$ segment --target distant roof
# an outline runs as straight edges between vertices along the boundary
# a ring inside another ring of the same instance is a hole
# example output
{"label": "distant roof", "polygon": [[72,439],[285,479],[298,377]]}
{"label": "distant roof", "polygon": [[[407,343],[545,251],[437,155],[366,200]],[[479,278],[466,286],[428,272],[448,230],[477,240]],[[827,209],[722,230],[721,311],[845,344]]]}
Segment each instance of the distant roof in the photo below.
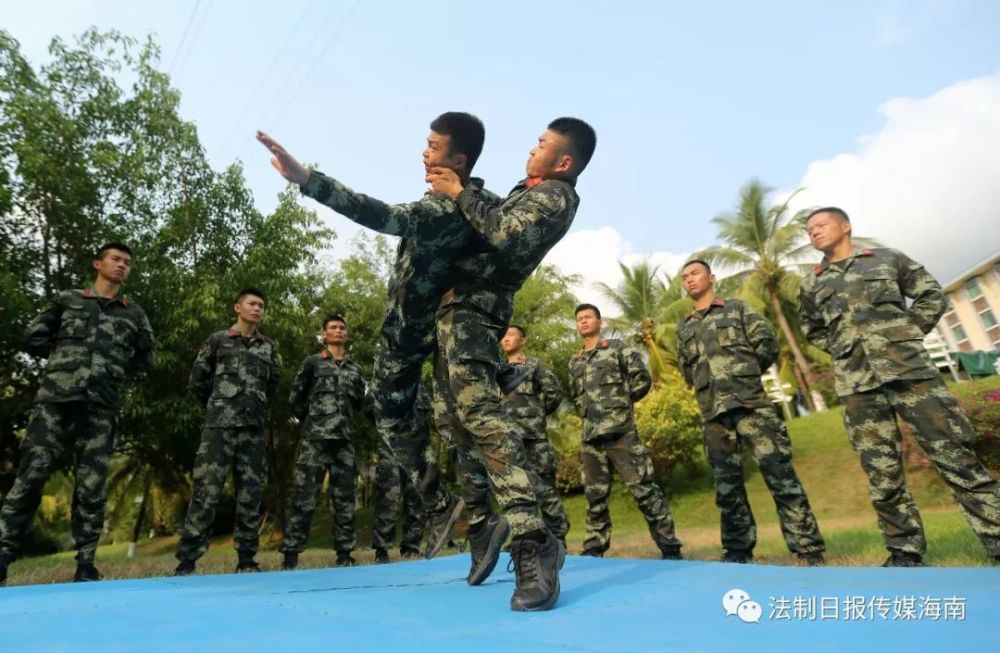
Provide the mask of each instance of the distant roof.
{"label": "distant roof", "polygon": [[1000,249],[981,261],[974,266],[945,285],[943,289],[947,292],[951,292],[957,289],[963,285],[965,281],[972,277],[977,276],[989,270],[1000,261]]}

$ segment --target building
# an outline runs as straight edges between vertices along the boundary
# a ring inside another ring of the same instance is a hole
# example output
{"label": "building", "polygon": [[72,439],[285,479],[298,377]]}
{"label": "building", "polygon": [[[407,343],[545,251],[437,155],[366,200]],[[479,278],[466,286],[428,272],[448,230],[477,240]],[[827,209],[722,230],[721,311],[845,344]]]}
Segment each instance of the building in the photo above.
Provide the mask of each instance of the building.
{"label": "building", "polygon": [[990,351],[1000,348],[1000,266],[1000,250],[943,287],[949,299],[949,308],[938,323],[937,328],[946,341],[949,350],[957,352]]}

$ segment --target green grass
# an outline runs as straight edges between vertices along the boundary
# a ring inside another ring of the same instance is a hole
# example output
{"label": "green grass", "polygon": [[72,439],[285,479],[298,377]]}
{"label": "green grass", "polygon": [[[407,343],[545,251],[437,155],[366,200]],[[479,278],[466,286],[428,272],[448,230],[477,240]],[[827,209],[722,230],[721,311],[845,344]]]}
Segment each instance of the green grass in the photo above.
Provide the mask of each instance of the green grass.
{"label": "green grass", "polygon": [[[827,543],[827,560],[830,565],[869,566],[881,564],[886,555],[868,497],[867,482],[843,429],[839,410],[833,410],[792,421],[789,425],[795,467],[805,487]],[[908,483],[923,516],[928,540],[927,563],[938,566],[983,566],[990,562],[935,469],[918,468],[908,470]],[[687,558],[713,560],[720,556],[719,521],[710,474],[706,470],[693,479],[681,479],[669,502]],[[175,536],[142,541],[135,559],[126,558],[127,544],[101,546],[97,563],[107,578],[129,578],[167,575],[174,567]],[[659,555],[634,501],[621,484],[615,484],[610,505],[614,527],[610,556],[644,558]],[[758,472],[748,469],[747,492],[759,528],[755,561],[768,564],[794,564],[794,559],[783,544],[772,499]],[[73,576],[73,551],[22,560],[11,567],[10,585],[66,581]],[[322,507],[317,513],[309,546],[300,563],[303,568],[332,566],[335,554],[329,549],[330,514]],[[236,558],[229,538],[217,538],[199,565],[200,573],[229,573],[235,568]],[[586,504],[582,494],[564,499],[572,527],[567,541],[571,552],[579,551],[584,534]],[[353,556],[362,564],[373,562],[369,536],[370,509],[357,513],[358,548]],[[262,540],[261,566],[266,570],[278,569],[281,560],[274,537]],[[958,396],[1000,387],[1000,376],[952,386]]]}

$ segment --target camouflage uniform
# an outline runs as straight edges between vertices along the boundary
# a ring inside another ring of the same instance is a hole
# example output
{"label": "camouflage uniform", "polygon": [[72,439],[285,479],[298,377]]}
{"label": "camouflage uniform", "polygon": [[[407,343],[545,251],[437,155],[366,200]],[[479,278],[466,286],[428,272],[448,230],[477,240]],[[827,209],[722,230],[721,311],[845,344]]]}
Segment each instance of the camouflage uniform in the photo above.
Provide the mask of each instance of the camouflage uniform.
{"label": "camouflage uniform", "polygon": [[538,361],[527,361],[535,365],[535,373],[516,387],[514,391],[504,397],[504,402],[513,419],[525,426],[524,448],[529,471],[538,496],[542,516],[550,531],[559,539],[564,541],[570,525],[555,484],[556,464],[555,452],[547,437],[546,418],[558,408],[561,398],[561,390],[558,378]]}
{"label": "camouflage uniform", "polygon": [[721,541],[727,552],[752,552],[756,544],[756,526],[745,491],[741,447],[748,445],[774,500],[786,544],[792,552],[802,554],[822,552],[825,546],[804,490],[791,463],[791,444],[785,427],[765,393],[760,377],[777,359],[780,350],[775,334],[765,319],[738,300],[716,298],[707,309],[691,312],[677,327],[678,358],[686,383],[694,387],[703,422],[705,452],[715,477],[716,503],[721,513]]}
{"label": "camouflage uniform", "polygon": [[[386,451],[386,444],[382,440],[379,444],[378,459],[375,469],[375,479],[372,532],[372,548],[387,551],[395,546],[397,517],[402,503],[402,538],[399,551],[406,553],[418,553],[425,521],[423,506],[418,490],[407,480],[407,473],[396,464],[391,452]],[[426,391],[420,387],[414,405],[415,418],[420,428],[418,432],[419,438],[425,448],[425,455],[433,466],[434,455],[431,446],[428,424],[431,410],[430,400]]]}
{"label": "camouflage uniform", "polygon": [[332,533],[334,550],[348,554],[355,546],[354,522],[356,498],[356,469],[353,437],[355,420],[362,410],[365,396],[364,374],[360,366],[346,358],[338,360],[325,350],[321,353],[308,356],[301,365],[293,382],[289,399],[292,414],[301,421],[303,437],[294,475],[294,485],[280,551],[284,553],[299,553],[303,551],[309,536],[311,522],[322,487],[324,477],[329,473],[331,494],[334,513]]}
{"label": "camouflage uniform", "polygon": [[[923,346],[922,337],[934,327],[946,309],[947,300],[936,280],[920,265],[894,249],[856,249],[848,259],[834,263],[824,259],[804,281],[800,294],[801,315],[807,338],[832,355],[837,392],[844,402],[844,421],[853,448],[860,454],[861,464],[869,479],[871,496],[886,546],[890,551],[923,555],[926,545],[921,519],[905,483],[897,418],[907,424],[952,491],[972,527],[991,556],[1000,555],[1000,487],[967,446],[975,437],[971,424],[943,382]],[[908,308],[905,297],[914,300]]]}
{"label": "camouflage uniform", "polygon": [[196,400],[206,407],[206,422],[194,464],[192,497],[182,529],[176,557],[182,561],[196,561],[207,549],[216,507],[228,474],[232,469],[236,502],[234,542],[237,551],[246,556],[256,555],[265,465],[264,429],[266,408],[279,383],[279,366],[276,344],[256,331],[246,338],[234,327],[210,335],[198,353],[190,375],[189,386]]}
{"label": "camouflage uniform", "polygon": [[[428,509],[444,508],[449,498],[438,485],[439,474],[429,469],[419,423],[413,412],[422,363],[434,352],[434,314],[443,293],[451,286],[450,260],[470,247],[483,248],[471,226],[461,216],[454,201],[445,195],[428,193],[418,202],[390,205],[351,190],[336,180],[313,170],[302,192],[355,222],[380,233],[401,237],[388,286],[387,305],[374,366],[372,394],[374,402],[377,429],[383,442],[382,453],[391,453],[407,475],[408,483],[418,489]],[[483,189],[482,179],[472,178],[466,183],[469,193],[496,202],[496,197]]]}
{"label": "camouflage uniform", "polygon": [[681,545],[675,534],[675,526],[661,488],[655,482],[651,455],[636,432],[632,404],[645,396],[652,386],[651,377],[638,351],[617,339],[603,339],[593,349],[577,351],[569,361],[570,396],[583,420],[581,455],[585,493],[588,504],[587,532],[583,545],[584,552],[603,554],[610,546],[612,523],[608,512],[613,470],[618,471],[647,522],[651,536],[664,554],[676,553]]}
{"label": "camouflage uniform", "polygon": [[113,445],[116,419],[126,375],[143,373],[152,366],[155,342],[147,317],[139,305],[122,296],[112,299],[101,298],[94,289],[62,291],[29,325],[26,332],[27,352],[48,358],[22,447],[17,477],[0,510],[0,558],[14,559],[40,502],[44,485],[66,454],[73,455],[75,481],[71,527],[79,563],[92,563],[104,523],[107,470]]}

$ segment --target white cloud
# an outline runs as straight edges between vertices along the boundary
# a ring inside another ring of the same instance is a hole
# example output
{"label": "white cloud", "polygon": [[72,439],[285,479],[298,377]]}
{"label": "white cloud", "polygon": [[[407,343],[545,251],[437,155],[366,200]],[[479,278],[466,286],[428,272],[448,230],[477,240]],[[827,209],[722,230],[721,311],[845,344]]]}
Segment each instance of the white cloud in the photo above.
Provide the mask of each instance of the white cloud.
{"label": "white cloud", "polygon": [[799,186],[806,188],[792,202],[794,208],[823,205],[839,205],[851,215],[855,233],[876,238],[922,262],[943,284],[1000,247],[1000,73],[986,77],[959,82],[923,99],[897,98],[884,103],[879,109],[886,121],[878,133],[860,138],[856,150],[810,164]]}

